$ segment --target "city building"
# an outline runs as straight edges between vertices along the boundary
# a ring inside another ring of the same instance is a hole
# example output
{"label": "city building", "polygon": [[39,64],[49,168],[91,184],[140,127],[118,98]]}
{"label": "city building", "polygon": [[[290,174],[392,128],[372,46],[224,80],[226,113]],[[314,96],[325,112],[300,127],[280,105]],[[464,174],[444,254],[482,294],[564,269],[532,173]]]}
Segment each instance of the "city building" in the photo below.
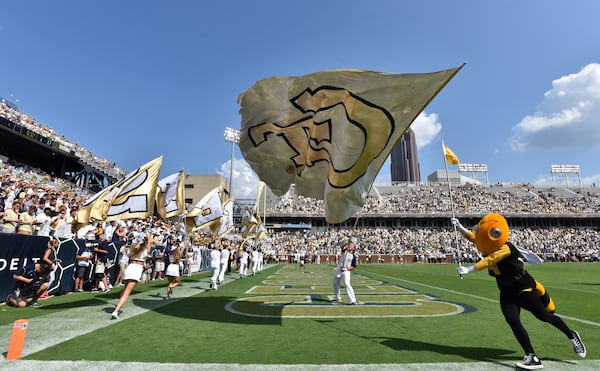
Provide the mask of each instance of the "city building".
{"label": "city building", "polygon": [[392,184],[399,182],[420,182],[420,170],[416,140],[414,132],[409,128],[408,128],[392,151],[391,154],[391,178]]}

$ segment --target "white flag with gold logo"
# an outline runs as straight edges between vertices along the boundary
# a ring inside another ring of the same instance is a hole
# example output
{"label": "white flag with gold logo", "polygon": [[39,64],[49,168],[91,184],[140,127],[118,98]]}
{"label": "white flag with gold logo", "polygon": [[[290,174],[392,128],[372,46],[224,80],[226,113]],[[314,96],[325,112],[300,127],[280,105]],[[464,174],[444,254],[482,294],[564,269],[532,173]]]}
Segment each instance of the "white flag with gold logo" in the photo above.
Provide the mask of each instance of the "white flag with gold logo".
{"label": "white flag with gold logo", "polygon": [[259,223],[256,228],[256,240],[259,241],[265,237],[266,237],[266,230],[263,224],[261,223]]}
{"label": "white flag with gold logo", "polygon": [[233,213],[234,200],[235,199],[231,198],[226,201],[222,204],[223,212],[219,225],[219,228],[216,234],[216,237],[221,238],[223,237],[232,230],[234,226]]}
{"label": "white flag with gold logo", "polygon": [[134,218],[144,218],[153,214],[155,203],[155,192],[162,162],[162,155],[144,165],[132,172],[122,179],[97,193],[85,202],[78,211],[75,221],[79,226],[100,221],[104,221]]}
{"label": "white flag with gold logo", "polygon": [[241,223],[240,232],[243,238],[247,238],[254,229],[258,223],[258,222],[254,215],[252,211],[249,207],[245,207],[245,208],[242,214],[242,219]]}
{"label": "white flag with gold logo", "polygon": [[223,214],[221,198],[221,187],[216,187],[206,194],[194,207],[186,216],[185,220],[186,228],[189,232],[195,231],[202,228],[207,227],[213,228],[215,223],[219,223]]}
{"label": "white flag with gold logo", "polygon": [[156,192],[156,210],[161,219],[166,219],[183,214],[185,210],[184,187],[184,171],[183,169],[177,173],[172,174],[158,181]]}
{"label": "white flag with gold logo", "polygon": [[144,165],[128,175],[120,186],[112,190],[108,197],[112,194],[111,201],[104,220],[108,221],[112,220],[136,218],[144,218],[153,215],[154,211],[156,196],[155,191],[157,186],[162,160],[162,156]]}
{"label": "white flag with gold logo", "polygon": [[339,70],[323,71],[299,77],[272,77],[260,80],[238,98],[242,120],[239,146],[247,162],[276,195],[283,195],[293,183],[298,194],[324,200],[327,223],[340,223],[354,215],[361,208],[371,186],[386,158],[415,118],[462,67],[431,73],[409,74],[392,74],[361,70]]}

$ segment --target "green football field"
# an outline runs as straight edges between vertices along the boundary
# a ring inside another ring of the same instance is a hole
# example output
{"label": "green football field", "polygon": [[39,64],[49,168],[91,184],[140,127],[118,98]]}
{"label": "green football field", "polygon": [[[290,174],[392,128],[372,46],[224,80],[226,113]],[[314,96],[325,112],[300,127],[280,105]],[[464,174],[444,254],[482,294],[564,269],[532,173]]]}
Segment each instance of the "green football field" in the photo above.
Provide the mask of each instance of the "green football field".
{"label": "green football field", "polygon": [[[495,281],[485,272],[475,272],[460,280],[453,265],[393,264],[363,264],[354,271],[352,281],[360,305],[354,306],[331,303],[333,267],[328,265],[307,265],[303,270],[296,265],[274,265],[251,277],[240,279],[235,272],[227,275],[225,284],[215,291],[208,288],[208,272],[182,278],[182,287],[175,289],[175,299],[165,301],[166,281],[156,281],[138,285],[124,308],[119,320],[109,319],[119,296],[120,288],[106,294],[82,293],[59,296],[42,301],[43,308],[17,308],[0,306],[0,348],[6,355],[14,320],[28,319],[28,331],[22,359],[17,361],[0,360],[0,368],[57,370],[73,366],[85,369],[322,369],[473,369],[509,369],[524,356],[500,312]],[[587,347],[587,358],[583,361],[575,355],[567,338],[551,325],[536,320],[529,312],[522,311],[522,319],[537,352],[547,369],[600,369],[600,263],[546,263],[527,268],[546,288],[556,303],[557,312],[569,326],[579,332]]]}

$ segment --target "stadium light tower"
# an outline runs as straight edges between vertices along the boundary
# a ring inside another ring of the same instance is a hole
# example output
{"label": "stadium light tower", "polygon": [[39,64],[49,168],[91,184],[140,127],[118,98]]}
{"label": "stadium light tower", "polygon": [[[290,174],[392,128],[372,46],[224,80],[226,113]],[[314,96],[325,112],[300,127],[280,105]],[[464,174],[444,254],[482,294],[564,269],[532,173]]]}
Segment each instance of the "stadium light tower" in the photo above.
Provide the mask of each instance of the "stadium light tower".
{"label": "stadium light tower", "polygon": [[226,141],[232,143],[231,152],[230,172],[229,183],[229,194],[231,198],[233,194],[232,189],[233,164],[234,156],[234,148],[235,144],[239,143],[241,133],[237,130],[229,127],[226,127],[224,134]]}

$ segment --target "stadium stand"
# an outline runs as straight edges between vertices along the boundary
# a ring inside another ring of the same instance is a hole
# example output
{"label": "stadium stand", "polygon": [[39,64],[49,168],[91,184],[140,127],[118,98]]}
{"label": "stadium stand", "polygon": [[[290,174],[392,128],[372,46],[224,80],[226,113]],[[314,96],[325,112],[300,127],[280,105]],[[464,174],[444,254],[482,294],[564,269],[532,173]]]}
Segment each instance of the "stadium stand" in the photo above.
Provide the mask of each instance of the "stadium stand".
{"label": "stadium stand", "polygon": [[[293,189],[281,198],[268,194],[266,213],[268,236],[259,242],[269,259],[278,260],[282,257],[289,259],[300,254],[308,256],[313,261],[321,256],[335,255],[339,241],[350,236],[358,240],[358,252],[365,262],[407,262],[407,255],[418,262],[472,261],[477,258],[477,251],[465,242],[456,239],[449,220],[452,215],[449,190],[445,183],[408,183],[374,187],[358,216],[338,225],[328,225],[324,219],[323,202],[296,195]],[[546,186],[526,184],[495,184],[487,186],[475,184],[465,184],[452,188],[452,198],[456,215],[465,225],[474,224],[484,213],[495,212],[505,215],[511,225],[512,240],[552,261],[598,262],[598,246],[600,226],[600,191],[594,186]],[[0,172],[2,179],[1,206],[6,207],[14,197],[33,195],[44,198],[53,207],[64,205],[69,209],[77,209],[90,193],[74,184],[63,179],[53,177],[25,164],[11,165],[3,163]],[[114,176],[125,176],[125,171],[69,140],[3,101],[0,105],[0,116],[25,126],[59,142],[67,148],[72,148],[92,166],[108,171],[115,170]],[[156,221],[127,221],[133,230],[145,227],[159,235],[159,243],[169,235],[181,237],[181,232],[176,224],[166,224]],[[201,234],[194,238],[202,248],[205,243],[206,237]]]}

